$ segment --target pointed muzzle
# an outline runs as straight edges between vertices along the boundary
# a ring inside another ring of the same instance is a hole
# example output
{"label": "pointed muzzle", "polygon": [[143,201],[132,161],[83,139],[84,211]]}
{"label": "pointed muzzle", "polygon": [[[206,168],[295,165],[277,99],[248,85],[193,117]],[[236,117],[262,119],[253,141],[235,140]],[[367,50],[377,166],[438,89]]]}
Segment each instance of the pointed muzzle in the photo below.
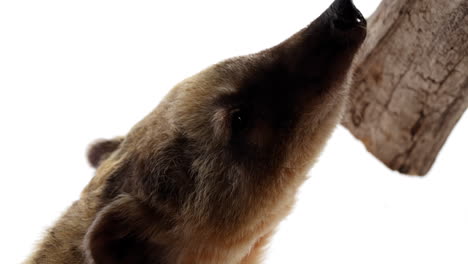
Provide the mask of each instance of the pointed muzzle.
{"label": "pointed muzzle", "polygon": [[335,76],[340,76],[342,72],[347,71],[354,57],[365,38],[367,31],[366,29],[367,23],[360,11],[356,8],[351,0],[335,0],[330,7],[308,26],[285,41],[273,49],[282,55],[281,59],[289,68],[289,72],[294,72],[313,79]]}

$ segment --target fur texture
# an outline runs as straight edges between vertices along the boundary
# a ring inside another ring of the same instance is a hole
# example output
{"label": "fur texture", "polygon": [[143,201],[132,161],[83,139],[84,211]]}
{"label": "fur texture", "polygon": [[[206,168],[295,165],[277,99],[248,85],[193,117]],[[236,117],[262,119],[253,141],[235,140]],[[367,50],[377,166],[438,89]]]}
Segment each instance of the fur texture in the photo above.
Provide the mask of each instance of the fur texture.
{"label": "fur texture", "polygon": [[[279,45],[256,54],[229,59],[217,64],[182,82],[171,91],[154,111],[133,127],[125,137],[97,143],[90,148],[88,155],[91,164],[97,168],[96,174],[77,200],[50,230],[26,263],[77,263],[164,263],[260,263],[264,249],[279,222],[290,212],[294,202],[296,191],[306,178],[306,174],[320,152],[343,112],[352,61],[366,34],[364,19],[349,1],[337,0],[324,14],[306,28]],[[359,17],[361,22],[349,21],[347,16]]]}

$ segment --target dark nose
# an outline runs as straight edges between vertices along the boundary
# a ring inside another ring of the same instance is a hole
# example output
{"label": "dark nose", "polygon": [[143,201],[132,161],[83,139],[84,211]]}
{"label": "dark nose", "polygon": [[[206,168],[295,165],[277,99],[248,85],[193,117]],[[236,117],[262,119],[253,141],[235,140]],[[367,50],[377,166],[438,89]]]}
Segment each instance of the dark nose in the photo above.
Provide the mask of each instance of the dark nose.
{"label": "dark nose", "polygon": [[304,29],[297,33],[281,44],[268,51],[277,56],[281,62],[281,64],[288,65],[288,74],[292,72],[299,74],[300,77],[296,76],[293,78],[307,78],[309,82],[320,82],[317,80],[323,80],[332,79],[336,76],[344,75],[367,35],[367,25],[366,21],[359,10],[355,7],[352,0],[335,0],[329,8]]}
{"label": "dark nose", "polygon": [[343,31],[347,31],[354,28],[358,27],[365,28],[367,23],[360,11],[354,5],[352,0],[335,0],[330,7],[328,11],[330,12],[329,15],[333,22],[332,22],[336,28]]}

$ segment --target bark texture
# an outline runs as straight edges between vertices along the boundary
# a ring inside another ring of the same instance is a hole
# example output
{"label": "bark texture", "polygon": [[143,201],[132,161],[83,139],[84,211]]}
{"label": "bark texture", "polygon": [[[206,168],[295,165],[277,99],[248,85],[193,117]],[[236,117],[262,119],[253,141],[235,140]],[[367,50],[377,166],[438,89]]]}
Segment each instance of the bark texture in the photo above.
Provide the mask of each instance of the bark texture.
{"label": "bark texture", "polygon": [[390,168],[406,174],[415,175],[424,175],[429,171],[446,139],[468,106],[468,0],[383,0],[376,12],[368,19],[369,29],[368,38],[357,61],[358,65],[347,111],[342,123],[359,139],[364,143],[367,149]]}

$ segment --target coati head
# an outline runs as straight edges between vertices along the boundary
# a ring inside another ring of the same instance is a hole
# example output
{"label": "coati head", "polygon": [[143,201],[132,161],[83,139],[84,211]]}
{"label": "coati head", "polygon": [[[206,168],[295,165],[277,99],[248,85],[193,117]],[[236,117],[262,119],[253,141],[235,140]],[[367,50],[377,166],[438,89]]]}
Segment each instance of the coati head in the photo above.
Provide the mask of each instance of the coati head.
{"label": "coati head", "polygon": [[[162,201],[190,211],[217,214],[219,207],[231,202],[230,209],[238,206],[246,208],[246,203],[260,199],[259,194],[274,186],[278,187],[294,180],[292,175],[304,173],[309,167],[339,119],[344,106],[350,69],[354,57],[366,35],[366,26],[364,18],[349,0],[337,0],[318,18],[307,27],[278,45],[255,54],[225,60],[183,81],[173,89],[153,112],[135,126],[121,143],[108,143],[110,151],[120,146],[114,159],[119,159],[119,168],[109,179],[108,194],[110,198],[121,192],[136,193],[155,203]],[[91,157],[92,163],[97,165],[101,158]],[[100,152],[100,148],[89,153]]]}
{"label": "coati head", "polygon": [[[307,27],[278,45],[254,54],[228,59],[208,68],[178,84],[165,98],[156,109],[134,127],[122,141],[107,148],[91,148],[90,161],[96,166],[102,161],[94,181],[104,183],[103,206],[125,193],[142,201],[150,208],[156,208],[169,218],[171,225],[190,226],[193,231],[199,228],[207,232],[226,234],[238,230],[285,200],[292,199],[298,186],[339,120],[344,107],[352,62],[366,35],[366,21],[350,0],[336,0],[325,12]],[[210,226],[209,232],[203,226]]]}

